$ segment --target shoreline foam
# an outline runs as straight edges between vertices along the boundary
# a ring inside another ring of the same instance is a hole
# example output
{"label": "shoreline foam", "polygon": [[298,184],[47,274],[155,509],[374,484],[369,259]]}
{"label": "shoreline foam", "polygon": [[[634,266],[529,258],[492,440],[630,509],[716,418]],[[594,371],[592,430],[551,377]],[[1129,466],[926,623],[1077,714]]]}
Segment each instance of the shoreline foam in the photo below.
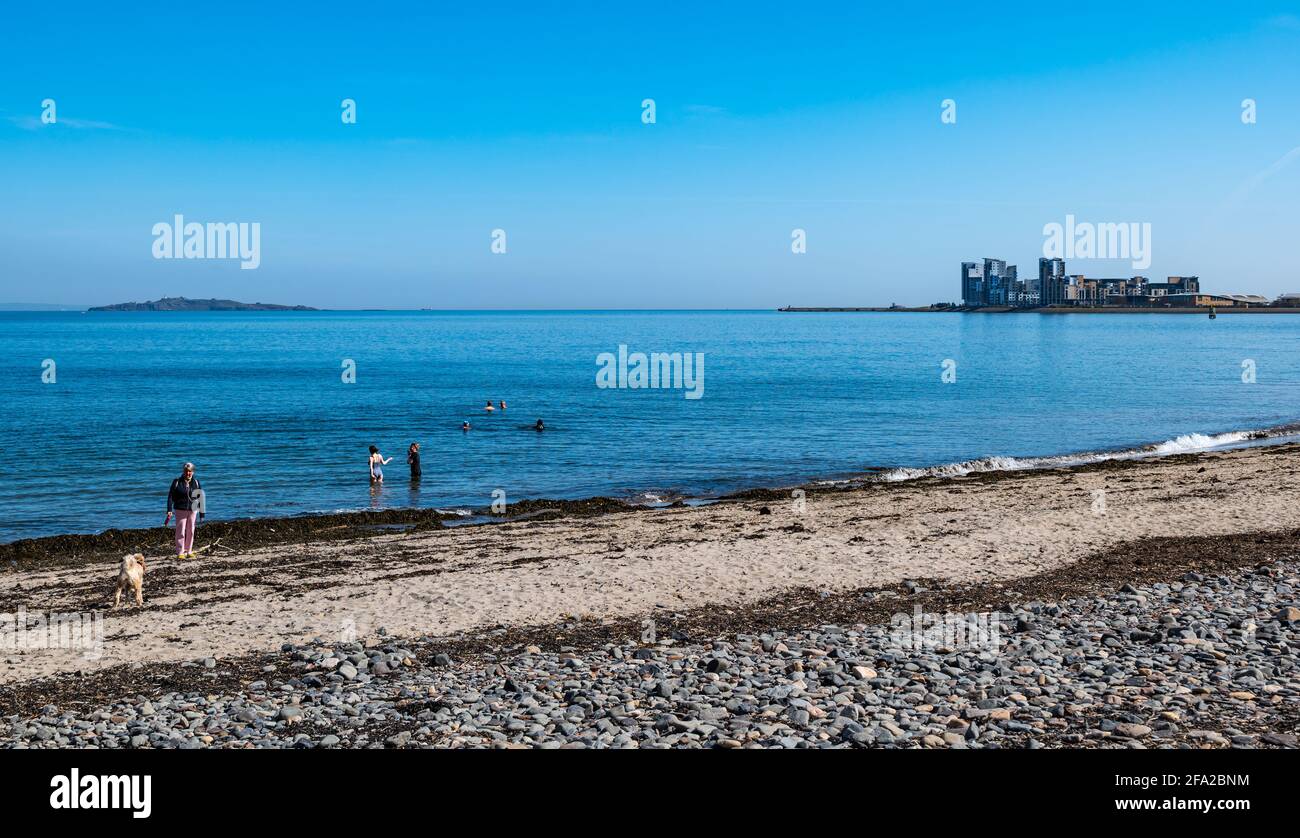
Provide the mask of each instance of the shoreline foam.
{"label": "shoreline foam", "polygon": [[[1213,433],[1193,432],[1157,443],[1041,456],[991,456],[928,466],[878,467],[837,477],[813,478],[787,485],[753,485],[724,493],[695,495],[665,490],[641,490],[621,495],[599,495],[586,498],[529,498],[511,503],[506,515],[493,514],[489,508],[436,505],[432,507],[392,507],[378,510],[341,508],[282,517],[268,516],[208,520],[202,526],[215,540],[231,529],[257,528],[272,531],[275,524],[319,532],[319,525],[341,524],[360,528],[408,525],[418,528],[507,523],[543,514],[592,514],[592,507],[598,512],[708,505],[797,490],[849,489],[876,483],[898,483],[929,478],[948,479],[977,475],[1085,467],[1120,462],[1256,447],[1283,446],[1300,442],[1300,423],[1292,422],[1273,426]],[[99,549],[132,549],[170,539],[171,528],[151,527],[147,528],[111,528],[91,533],[59,533],[0,542],[0,563],[19,561],[21,556],[37,554],[47,549],[65,553],[73,540],[93,551],[95,540],[118,545]]]}

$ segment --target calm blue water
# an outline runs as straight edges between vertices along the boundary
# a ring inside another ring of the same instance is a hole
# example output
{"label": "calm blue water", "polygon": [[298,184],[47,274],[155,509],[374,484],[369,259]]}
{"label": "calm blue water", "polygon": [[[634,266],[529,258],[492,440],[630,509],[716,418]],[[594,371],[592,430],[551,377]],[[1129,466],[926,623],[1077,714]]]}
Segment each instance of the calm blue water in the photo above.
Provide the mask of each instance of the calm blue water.
{"label": "calm blue water", "polygon": [[[1165,316],[1120,315],[784,314],[774,312],[332,313],[0,314],[0,539],[160,524],[167,486],[185,459],[195,461],[214,519],[411,505],[444,508],[488,505],[496,488],[511,502],[530,497],[696,495],[849,474],[873,467],[928,466],[994,455],[1036,456],[1141,445],[1188,434],[1277,425],[1300,419],[1300,317],[1283,315]],[[622,343],[634,351],[704,352],[704,398],[688,401],[680,390],[609,390],[595,387],[596,356]],[[383,489],[371,492],[365,450],[372,443],[393,459]],[[405,448],[416,439],[423,444],[424,480],[416,490],[406,479]],[[339,380],[344,357],[357,363],[356,384]],[[1242,360],[1255,360],[1258,383],[1242,384]],[[941,383],[943,359],[956,360],[957,383]],[[57,384],[42,384],[42,360],[56,361]],[[487,398],[509,402],[506,414],[483,415]],[[528,429],[539,416],[552,429],[541,435]]]}

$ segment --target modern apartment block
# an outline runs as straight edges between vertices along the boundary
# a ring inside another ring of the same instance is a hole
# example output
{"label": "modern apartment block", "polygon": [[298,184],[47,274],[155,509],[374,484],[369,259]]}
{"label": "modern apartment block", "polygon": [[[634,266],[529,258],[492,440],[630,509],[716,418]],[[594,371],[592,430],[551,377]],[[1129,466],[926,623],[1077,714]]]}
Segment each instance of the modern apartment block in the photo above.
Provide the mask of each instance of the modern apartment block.
{"label": "modern apartment block", "polygon": [[1064,306],[1093,307],[1097,306],[1158,307],[1184,305],[1189,296],[1200,294],[1199,278],[1195,276],[1171,276],[1164,282],[1152,283],[1144,276],[1090,279],[1082,275],[1066,275],[1064,260],[1059,258],[1039,258],[1037,280],[1018,280],[1016,267],[1002,260],[986,258],[981,262],[962,262],[962,301],[967,306],[1004,306],[1019,307]]}
{"label": "modern apartment block", "polygon": [[1018,305],[1025,290],[1018,281],[1016,265],[1007,265],[1005,260],[986,258],[981,262],[962,262],[962,296],[963,304],[969,306],[1007,306]]}
{"label": "modern apartment block", "polygon": [[1050,305],[1063,303],[1065,297],[1065,273],[1064,260],[1059,258],[1040,258],[1038,276],[1038,297],[1040,305]]}
{"label": "modern apartment block", "polygon": [[983,305],[983,268],[981,264],[976,262],[962,262],[961,267],[961,298],[964,305],[971,306]]}
{"label": "modern apartment block", "polygon": [[1150,283],[1147,287],[1151,296],[1165,296],[1180,293],[1199,293],[1199,278],[1195,276],[1186,277],[1176,276],[1171,276],[1166,283]]}

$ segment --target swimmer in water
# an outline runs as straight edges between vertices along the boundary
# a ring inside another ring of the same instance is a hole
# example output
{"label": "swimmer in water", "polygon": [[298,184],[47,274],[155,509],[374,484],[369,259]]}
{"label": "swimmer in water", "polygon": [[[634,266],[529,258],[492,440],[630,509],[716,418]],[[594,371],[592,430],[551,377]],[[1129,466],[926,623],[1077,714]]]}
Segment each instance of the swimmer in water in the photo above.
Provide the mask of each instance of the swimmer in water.
{"label": "swimmer in water", "polygon": [[384,458],[376,446],[372,445],[369,448],[369,456],[370,478],[372,484],[383,483],[383,475],[382,466],[388,464],[392,458]]}
{"label": "swimmer in water", "polygon": [[502,412],[506,411],[507,407],[507,406],[504,400],[499,401],[499,407]]}
{"label": "swimmer in water", "polygon": [[471,429],[471,425],[468,421],[464,421],[461,427],[462,431],[467,431]]}
{"label": "swimmer in water", "polygon": [[490,399],[486,401],[485,412],[493,412],[495,408],[494,407]]}
{"label": "swimmer in water", "polygon": [[409,446],[408,451],[407,461],[410,468],[410,477],[412,481],[419,481],[422,476],[422,471],[420,459],[420,446],[418,442],[414,442]]}
{"label": "swimmer in water", "polygon": [[540,432],[545,430],[545,426],[542,419],[538,419],[535,424],[534,429],[535,430]]}

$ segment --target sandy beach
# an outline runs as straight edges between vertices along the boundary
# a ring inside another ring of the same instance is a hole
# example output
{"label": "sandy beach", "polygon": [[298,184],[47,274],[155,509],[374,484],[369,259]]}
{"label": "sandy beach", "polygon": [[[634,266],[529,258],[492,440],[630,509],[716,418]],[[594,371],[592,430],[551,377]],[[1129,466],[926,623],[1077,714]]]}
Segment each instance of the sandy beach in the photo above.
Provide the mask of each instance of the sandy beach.
{"label": "sandy beach", "polygon": [[[329,527],[329,538],[233,550],[221,545],[188,562],[150,554],[145,608],[125,607],[104,613],[102,653],[92,659],[77,649],[5,649],[4,683],[137,663],[223,658],[273,650],[285,643],[390,637],[456,637],[501,626],[542,626],[576,618],[590,622],[656,619],[691,610],[752,605],[796,588],[829,593],[893,586],[905,580],[931,580],[947,584],[996,582],[1037,576],[1141,540],[1288,531],[1300,527],[1300,446],[1281,446],[1041,471],[995,473],[952,479],[929,479],[843,490],[773,491],[703,507],[681,507],[348,537]],[[0,613],[84,612],[107,608],[116,569],[115,557],[103,555],[44,570],[36,560],[0,576]]]}
{"label": "sandy beach", "polygon": [[[1291,650],[1300,639],[1300,510],[1294,488],[1300,445],[1286,445],[1064,468],[866,485],[754,491],[707,506],[633,510],[611,500],[519,503],[512,522],[448,527],[432,512],[403,511],[210,524],[195,560],[160,559],[167,535],[156,528],[4,544],[0,613],[22,613],[30,628],[48,615],[105,609],[122,548],[139,543],[149,555],[145,607],[104,611],[98,641],[6,648],[0,692],[0,748],[685,748],[1296,747],[1300,726],[1300,673]],[[981,625],[980,633],[935,637],[898,631],[922,614]]]}

